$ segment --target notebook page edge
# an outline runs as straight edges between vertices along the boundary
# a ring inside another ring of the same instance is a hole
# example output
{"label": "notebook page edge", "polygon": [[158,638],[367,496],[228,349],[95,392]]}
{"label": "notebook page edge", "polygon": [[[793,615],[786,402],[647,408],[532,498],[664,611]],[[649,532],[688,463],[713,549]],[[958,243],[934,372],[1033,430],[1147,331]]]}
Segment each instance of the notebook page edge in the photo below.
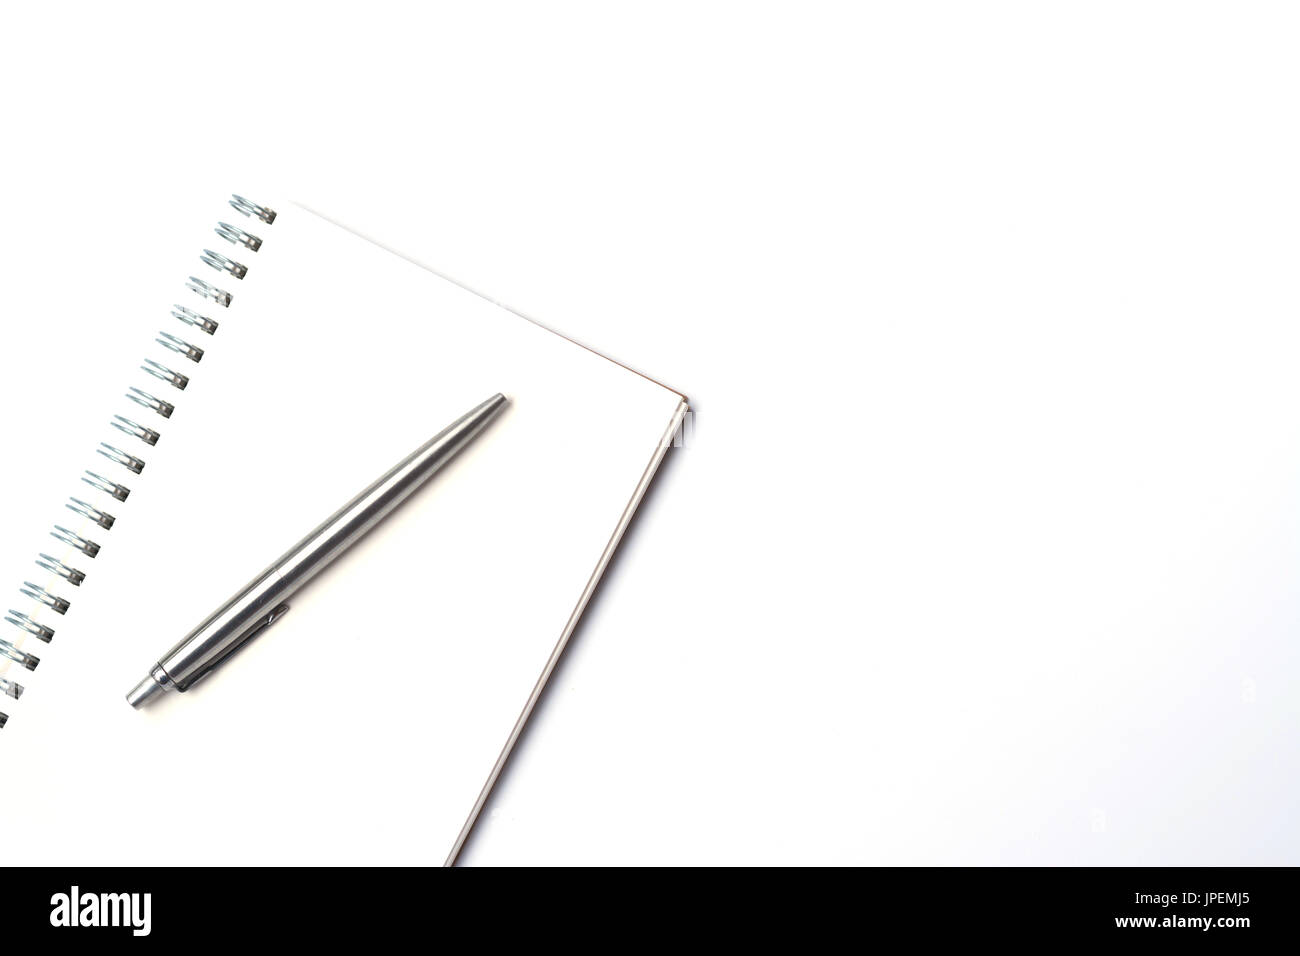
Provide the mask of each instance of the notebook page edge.
{"label": "notebook page edge", "polygon": [[615,528],[597,564],[526,702],[455,842],[443,865],[447,867],[453,866],[462,849],[534,709],[606,569],[616,552],[624,534],[668,451],[689,407],[687,400],[682,396],[643,474]]}
{"label": "notebook page edge", "polygon": [[310,207],[295,200],[286,200],[289,204],[317,219],[343,231],[481,298],[514,316],[558,337],[655,385],[677,395],[684,404],[689,404],[689,400],[683,392],[560,332],[555,329],[464,283],[362,233],[339,221],[329,217]]}

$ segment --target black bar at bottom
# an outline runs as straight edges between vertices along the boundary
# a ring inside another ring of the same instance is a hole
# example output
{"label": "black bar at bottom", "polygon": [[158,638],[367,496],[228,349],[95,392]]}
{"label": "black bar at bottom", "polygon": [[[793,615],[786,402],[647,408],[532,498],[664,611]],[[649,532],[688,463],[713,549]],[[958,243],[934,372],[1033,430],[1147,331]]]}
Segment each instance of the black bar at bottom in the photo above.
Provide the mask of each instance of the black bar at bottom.
{"label": "black bar at bottom", "polygon": [[7,868],[3,871],[5,942],[56,941],[60,936],[187,943],[256,942],[267,926],[293,933],[296,941],[319,939],[335,945],[353,933],[371,944],[382,938],[435,941],[447,930],[489,934],[495,944],[514,931],[556,943],[586,939],[616,948],[659,941],[683,945],[791,942],[803,948],[850,937],[861,943],[898,938],[921,941],[1168,941],[1213,940],[1220,943],[1289,939],[1295,934],[1295,870],[1286,868],[1133,868],[673,869],[567,870],[542,876],[534,871],[410,869],[121,869]]}

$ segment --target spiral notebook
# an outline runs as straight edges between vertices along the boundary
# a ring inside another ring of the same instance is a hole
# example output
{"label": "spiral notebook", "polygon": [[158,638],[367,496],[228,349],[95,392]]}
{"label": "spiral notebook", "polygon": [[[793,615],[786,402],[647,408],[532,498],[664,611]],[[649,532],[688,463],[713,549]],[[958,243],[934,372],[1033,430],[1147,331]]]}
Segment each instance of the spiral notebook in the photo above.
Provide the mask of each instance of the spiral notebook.
{"label": "spiral notebook", "polygon": [[[99,396],[114,429],[99,448],[87,448],[84,475],[50,475],[72,499],[51,499],[52,538],[34,543],[0,643],[0,754],[7,817],[5,862],[49,865],[424,864],[452,862],[687,410],[683,396],[291,204],[233,198],[207,249],[195,249],[194,275],[157,292],[159,316],[140,335],[169,323],[116,395]],[[123,696],[165,650],[296,540],[395,462],[473,405],[499,391],[512,401],[490,429],[391,517],[294,598],[284,619],[196,688],[135,712]]]}

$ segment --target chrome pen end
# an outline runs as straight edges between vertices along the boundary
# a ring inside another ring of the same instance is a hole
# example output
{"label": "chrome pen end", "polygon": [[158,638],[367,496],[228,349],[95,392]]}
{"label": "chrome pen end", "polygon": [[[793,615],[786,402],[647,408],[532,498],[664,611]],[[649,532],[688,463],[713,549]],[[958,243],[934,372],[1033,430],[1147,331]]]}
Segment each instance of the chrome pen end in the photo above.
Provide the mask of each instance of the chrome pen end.
{"label": "chrome pen end", "polygon": [[171,680],[161,681],[154,675],[159,668],[155,668],[155,672],[151,672],[146,678],[139,682],[136,686],[126,697],[129,704],[134,708],[138,709],[153,699],[171,689]]}

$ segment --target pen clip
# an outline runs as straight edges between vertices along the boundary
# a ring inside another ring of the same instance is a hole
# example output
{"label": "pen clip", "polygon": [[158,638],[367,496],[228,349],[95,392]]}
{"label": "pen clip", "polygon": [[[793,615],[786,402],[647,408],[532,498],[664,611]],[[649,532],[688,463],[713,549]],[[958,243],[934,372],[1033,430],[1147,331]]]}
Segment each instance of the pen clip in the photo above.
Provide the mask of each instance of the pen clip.
{"label": "pen clip", "polygon": [[174,687],[180,693],[189,689],[244,647],[256,636],[282,618],[289,609],[289,605],[281,603],[267,614],[261,616],[219,657],[214,659],[202,670],[183,683],[177,682]]}

